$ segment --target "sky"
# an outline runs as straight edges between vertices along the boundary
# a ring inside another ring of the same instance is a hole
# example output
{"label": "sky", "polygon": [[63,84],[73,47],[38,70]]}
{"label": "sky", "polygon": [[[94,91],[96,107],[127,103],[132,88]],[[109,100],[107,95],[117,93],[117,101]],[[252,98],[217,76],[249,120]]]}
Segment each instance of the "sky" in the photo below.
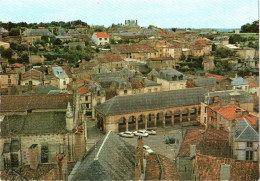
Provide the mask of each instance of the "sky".
{"label": "sky", "polygon": [[16,23],[21,21],[29,23],[37,22],[66,21],[81,20],[91,25],[104,25],[107,27],[113,24],[124,23],[125,20],[138,20],[138,25],[146,27],[150,25],[154,25],[163,28],[169,28],[173,27],[182,28],[240,28],[243,24],[250,23],[258,19],[258,0],[0,0],[0,21],[5,22],[11,21]]}

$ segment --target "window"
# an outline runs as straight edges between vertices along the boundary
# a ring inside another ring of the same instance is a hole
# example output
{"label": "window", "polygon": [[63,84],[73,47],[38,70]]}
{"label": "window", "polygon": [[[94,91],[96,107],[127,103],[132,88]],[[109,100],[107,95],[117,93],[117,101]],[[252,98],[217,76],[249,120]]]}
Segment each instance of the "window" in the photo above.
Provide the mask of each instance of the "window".
{"label": "window", "polygon": [[14,167],[18,167],[19,165],[18,154],[11,154],[11,166]]}
{"label": "window", "polygon": [[41,163],[47,163],[48,161],[48,152],[49,154],[48,146],[46,145],[42,145],[41,150]]}
{"label": "window", "polygon": [[247,142],[247,147],[252,148],[253,146],[253,142]]}
{"label": "window", "polygon": [[10,78],[10,75],[8,75],[8,78]]}
{"label": "window", "polygon": [[8,83],[10,86],[11,82],[11,79],[8,79]]}
{"label": "window", "polygon": [[157,92],[157,88],[154,88],[154,92]]}
{"label": "window", "polygon": [[204,124],[206,124],[206,117],[204,117]]}
{"label": "window", "polygon": [[66,85],[66,81],[64,79],[63,84],[64,85]]}
{"label": "window", "polygon": [[151,89],[148,89],[148,93],[151,93]]}
{"label": "window", "polygon": [[127,90],[124,90],[124,95],[127,95]]}
{"label": "window", "polygon": [[98,89],[97,94],[97,96],[100,96],[100,91]]}
{"label": "window", "polygon": [[104,39],[107,40],[107,38]]}
{"label": "window", "polygon": [[246,151],[246,160],[253,160],[253,151]]}
{"label": "window", "polygon": [[88,96],[85,96],[85,101],[88,101]]}
{"label": "window", "polygon": [[29,85],[32,85],[32,81],[29,81]]}
{"label": "window", "polygon": [[99,38],[99,40],[102,40],[102,38]]}
{"label": "window", "polygon": [[204,113],[206,113],[206,106],[204,109]]}

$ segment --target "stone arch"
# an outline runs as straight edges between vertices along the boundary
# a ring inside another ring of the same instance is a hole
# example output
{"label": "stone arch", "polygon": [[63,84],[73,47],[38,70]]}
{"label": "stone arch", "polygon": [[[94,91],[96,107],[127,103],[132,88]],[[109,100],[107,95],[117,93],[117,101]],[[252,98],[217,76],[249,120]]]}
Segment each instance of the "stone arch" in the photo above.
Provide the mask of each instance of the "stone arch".
{"label": "stone arch", "polygon": [[123,131],[127,130],[126,127],[126,118],[125,117],[121,117],[118,121],[118,130],[119,132],[123,132]]}
{"label": "stone arch", "polygon": [[165,126],[171,126],[172,124],[171,119],[172,121],[172,116],[173,116],[171,111],[167,111],[166,113],[165,111]]}
{"label": "stone arch", "polygon": [[138,129],[145,129],[145,117],[146,119],[145,115],[141,114],[140,116],[139,114],[137,121],[138,119]]}
{"label": "stone arch", "polygon": [[197,119],[197,108],[196,107],[192,107],[190,110],[190,121],[196,121]]}
{"label": "stone arch", "polygon": [[163,121],[164,117],[163,119],[164,113],[162,112],[158,112],[156,115],[156,122],[157,126],[163,126]]}
{"label": "stone arch", "polygon": [[147,126],[148,128],[155,127],[156,127],[155,120],[156,122],[155,117],[156,119],[155,114],[151,113],[149,115],[148,113],[147,120]]}
{"label": "stone arch", "polygon": [[135,124],[136,122],[136,117],[134,116],[130,116],[128,120],[128,130],[135,130],[136,126]]}
{"label": "stone arch", "polygon": [[188,122],[188,119],[189,115],[188,117],[189,111],[189,109],[188,108],[184,108],[182,111],[182,122]]}
{"label": "stone arch", "polygon": [[174,124],[180,124],[181,111],[182,110],[179,109],[175,110],[173,114],[174,116]]}

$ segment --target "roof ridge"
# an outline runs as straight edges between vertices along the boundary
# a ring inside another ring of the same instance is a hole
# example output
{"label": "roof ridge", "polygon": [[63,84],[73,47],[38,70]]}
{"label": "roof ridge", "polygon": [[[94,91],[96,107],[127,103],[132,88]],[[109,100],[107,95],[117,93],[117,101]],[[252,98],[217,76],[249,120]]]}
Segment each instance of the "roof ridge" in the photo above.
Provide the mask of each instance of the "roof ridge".
{"label": "roof ridge", "polygon": [[98,157],[105,143],[108,138],[109,134],[110,136],[111,131],[109,131],[102,143],[99,149],[97,154],[94,159],[94,160],[98,160]]}

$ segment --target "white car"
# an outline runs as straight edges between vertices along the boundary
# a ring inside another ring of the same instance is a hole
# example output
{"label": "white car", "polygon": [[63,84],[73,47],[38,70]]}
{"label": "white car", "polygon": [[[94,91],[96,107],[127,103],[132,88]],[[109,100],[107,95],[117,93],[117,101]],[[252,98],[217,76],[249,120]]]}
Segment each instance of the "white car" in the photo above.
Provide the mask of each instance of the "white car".
{"label": "white car", "polygon": [[140,136],[148,137],[149,134],[145,132],[147,131],[144,130],[140,130],[133,132],[135,134],[133,135]]}
{"label": "white car", "polygon": [[134,133],[127,131],[125,132],[118,133],[120,134],[118,135],[124,137],[133,138],[134,137]]}
{"label": "white car", "polygon": [[144,152],[147,156],[148,155],[154,152],[149,146],[145,145],[143,146]]}
{"label": "white car", "polygon": [[146,129],[146,132],[150,135],[156,135],[156,130],[152,129]]}

